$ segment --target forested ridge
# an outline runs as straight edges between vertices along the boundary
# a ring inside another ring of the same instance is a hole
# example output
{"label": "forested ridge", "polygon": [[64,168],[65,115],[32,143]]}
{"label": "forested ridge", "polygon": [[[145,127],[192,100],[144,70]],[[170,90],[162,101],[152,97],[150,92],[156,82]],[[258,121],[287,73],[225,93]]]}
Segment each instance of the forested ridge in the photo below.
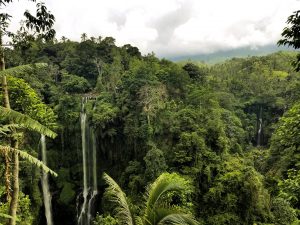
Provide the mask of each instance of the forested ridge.
{"label": "forested ridge", "polygon": [[[44,202],[47,196],[52,204],[51,225],[121,225],[205,224],[209,225],[238,224],[299,224],[300,212],[300,77],[295,60],[300,59],[296,52],[281,51],[261,57],[233,58],[221,63],[210,65],[190,61],[178,63],[156,57],[154,53],[142,55],[139,49],[129,44],[116,46],[114,37],[88,37],[84,32],[80,42],[72,41],[64,37],[60,40],[27,33],[22,29],[12,36],[12,47],[4,49],[6,69],[0,71],[0,77],[6,77],[9,97],[6,96],[6,84],[1,87],[0,101],[6,103],[0,110],[0,224],[5,224],[13,218],[11,202],[15,192],[19,192],[16,225],[49,225],[50,216],[45,215]],[[48,178],[51,196],[45,193],[45,182]],[[20,186],[20,192],[15,186],[16,178]],[[47,143],[47,160],[43,157]],[[16,164],[21,174],[15,175]]]}
{"label": "forested ridge", "polygon": [[[243,59],[235,58],[212,66],[200,65],[190,62],[182,65],[163,59],[159,59],[152,54],[142,56],[138,49],[130,45],[117,47],[113,38],[108,37],[101,39],[87,38],[78,43],[68,40],[44,43],[38,40],[33,40],[25,52],[22,42],[12,50],[6,49],[8,81],[11,107],[53,127],[58,134],[56,139],[48,143],[48,166],[58,173],[58,177],[50,179],[55,224],[76,224],[76,198],[82,190],[82,170],[80,117],[82,97],[88,97],[86,109],[89,123],[95,132],[97,141],[97,166],[99,185],[99,193],[96,206],[99,224],[113,224],[117,222],[108,215],[114,215],[103,193],[106,186],[101,177],[102,172],[108,173],[120,184],[133,208],[134,214],[141,215],[145,187],[151,183],[163,172],[176,172],[190,182],[190,189],[185,196],[172,200],[177,204],[181,203],[203,224],[290,224],[296,217],[299,207],[298,141],[299,129],[298,121],[299,111],[300,78],[291,65],[295,57],[294,52],[280,52],[261,57],[252,57]],[[27,214],[19,224],[39,223],[44,220],[38,170],[24,163],[21,170],[22,189],[20,215]],[[38,135],[27,134],[24,140],[25,149],[32,149],[31,153],[38,156]],[[2,198],[5,198],[4,183],[2,178]],[[1,212],[5,213],[6,204],[1,204]],[[0,173],[4,173],[3,166]]]}

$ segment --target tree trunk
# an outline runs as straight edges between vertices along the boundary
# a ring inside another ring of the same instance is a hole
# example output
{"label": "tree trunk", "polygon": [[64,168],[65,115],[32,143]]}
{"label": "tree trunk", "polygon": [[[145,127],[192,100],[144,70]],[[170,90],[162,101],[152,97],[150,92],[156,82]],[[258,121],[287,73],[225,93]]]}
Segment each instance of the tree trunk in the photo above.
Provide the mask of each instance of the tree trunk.
{"label": "tree trunk", "polygon": [[[5,157],[5,182],[7,195],[7,199],[9,202],[11,197],[10,190],[10,185],[11,187],[10,178],[10,156],[9,152],[6,152]],[[3,102],[3,106],[7,108],[10,108],[9,97],[8,95],[7,80],[5,75],[3,75],[2,78],[2,88]],[[2,35],[0,32],[0,71],[6,70],[5,69],[5,63],[4,54],[4,50],[2,46]]]}
{"label": "tree trunk", "polygon": [[[13,175],[13,185],[11,198],[10,205],[9,214],[12,218],[9,219],[9,225],[15,225],[16,223],[16,215],[18,206],[19,188],[19,157],[18,152],[14,152],[13,155],[13,164],[14,162],[13,172],[12,177]],[[7,80],[5,74],[4,76],[3,74],[2,79],[3,102],[5,108],[11,109],[10,108],[9,96],[8,91]],[[0,33],[0,69],[1,71],[5,70],[5,65],[4,50],[2,46],[2,33]],[[14,139],[12,141],[12,147],[16,149],[18,149],[18,140]],[[13,129],[12,134],[13,134],[17,133]],[[5,162],[9,162],[9,157]],[[8,174],[11,171],[7,171]],[[10,187],[6,187],[9,189],[10,191]],[[8,196],[10,196],[10,193],[8,193]],[[10,182],[8,185],[10,186]],[[9,166],[6,167],[9,168]]]}
{"label": "tree trunk", "polygon": [[[9,108],[10,108],[9,98],[7,84],[7,80],[5,75],[3,75],[2,78],[2,85],[3,103],[4,107]],[[1,71],[5,70],[5,63],[4,54],[4,50],[2,46],[2,36],[0,36],[0,44],[1,52],[0,65],[0,69]]]}
{"label": "tree trunk", "polygon": [[65,145],[64,132],[64,128],[62,128],[61,133],[61,154],[62,152],[61,157],[61,165],[63,165],[64,160],[64,156],[65,152],[64,154]]}
{"label": "tree trunk", "polygon": [[[13,189],[12,196],[10,204],[9,214],[12,218],[9,219],[9,225],[16,225],[17,211],[18,206],[19,190],[19,155],[17,151],[16,150],[13,154],[13,160],[14,164],[13,171]],[[16,149],[18,149],[18,142],[19,141],[15,140],[13,146]]]}
{"label": "tree trunk", "polygon": [[101,59],[97,58],[95,58],[94,61],[95,64],[97,69],[98,74],[98,78],[97,81],[100,85],[101,89],[103,88],[102,77],[102,66]]}
{"label": "tree trunk", "polygon": [[7,197],[7,199],[8,203],[11,199],[11,189],[10,191],[11,186],[10,177],[11,179],[10,168],[10,159],[9,152],[8,149],[5,153],[5,182]]}
{"label": "tree trunk", "polygon": [[7,80],[5,74],[2,78],[2,85],[3,99],[3,103],[4,107],[8,108],[10,109],[9,94],[8,96]]}

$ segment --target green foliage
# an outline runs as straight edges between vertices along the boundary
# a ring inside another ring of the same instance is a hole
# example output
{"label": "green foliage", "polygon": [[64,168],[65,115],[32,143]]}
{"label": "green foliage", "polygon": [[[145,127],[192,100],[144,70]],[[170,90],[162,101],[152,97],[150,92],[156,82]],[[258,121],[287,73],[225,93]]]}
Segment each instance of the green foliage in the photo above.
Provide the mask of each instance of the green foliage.
{"label": "green foliage", "polygon": [[146,179],[151,182],[152,181],[161,174],[167,169],[167,167],[164,156],[162,151],[155,146],[151,146],[150,150],[149,150],[144,158],[145,164],[146,164],[145,175]]}
{"label": "green foliage", "polygon": [[299,165],[300,159],[299,144],[300,126],[299,122],[300,114],[300,104],[295,104],[280,120],[277,128],[273,135],[271,142],[271,148],[270,146],[271,154],[269,164],[271,168],[270,173],[275,174],[273,173],[280,175],[285,173],[289,169],[299,169],[300,163]]}
{"label": "green foliage", "polygon": [[109,215],[105,216],[101,215],[97,215],[93,223],[93,225],[116,225],[120,224],[117,222],[119,221]]}
{"label": "green foliage", "polygon": [[[278,45],[284,45],[291,46],[296,49],[299,49],[300,47],[300,43],[299,39],[300,33],[300,25],[299,27],[300,21],[300,11],[298,10],[288,17],[287,22],[285,22],[289,25],[283,29],[282,35],[282,39],[278,41]],[[298,54],[296,62],[295,60],[293,64],[294,66],[296,71],[299,71],[300,69],[300,54],[299,56]]]}
{"label": "green foliage", "polygon": [[[30,225],[33,223],[34,219],[34,214],[31,210],[31,202],[29,196],[21,192],[19,196],[19,205],[17,213],[18,215],[17,219],[17,223],[21,225]],[[11,216],[7,215],[9,207],[9,204],[0,202],[0,224],[6,224],[6,223],[10,217]],[[0,197],[3,198],[3,193],[0,193]]]}
{"label": "green foliage", "polygon": [[1,106],[0,107],[0,116],[4,118],[12,120],[20,126],[30,130],[36,131],[49,137],[54,138],[58,135],[52,131],[48,128],[42,125],[38,122],[32,119],[28,116],[13,110],[5,108]]}
{"label": "green foliage", "polygon": [[295,210],[291,207],[288,201],[283,198],[277,198],[272,201],[272,205],[271,209],[274,217],[274,223],[280,225],[287,225],[291,224],[295,221],[297,220],[296,214]]}
{"label": "green foliage", "polygon": [[62,80],[63,90],[68,93],[84,93],[90,90],[90,85],[88,81],[85,78],[74,75],[64,74]]}
{"label": "green foliage", "polygon": [[93,105],[90,105],[91,123],[96,128],[103,130],[103,131],[108,128],[117,118],[120,109],[113,104],[107,99],[105,97],[103,98],[99,97]]}
{"label": "green foliage", "polygon": [[35,64],[27,65],[23,65],[10,68],[6,69],[7,70],[0,71],[0,76],[2,77],[3,75],[8,76],[18,77],[23,75],[26,74],[30,73],[35,70],[44,68],[48,66],[46,63],[37,63]]}
{"label": "green foliage", "polygon": [[206,76],[208,72],[208,69],[204,67],[201,68],[196,65],[192,63],[188,63],[184,65],[183,68],[188,74],[190,77],[191,78],[196,80],[202,83],[205,82]]}
{"label": "green foliage", "polygon": [[122,175],[121,179],[123,184],[125,184],[131,192],[132,193],[140,193],[143,189],[145,185],[144,174],[144,169],[140,162],[136,161],[130,161],[129,160],[128,165]]}
{"label": "green foliage", "polygon": [[299,208],[300,204],[300,198],[299,200],[300,192],[300,171],[294,170],[292,169],[287,171],[287,179],[281,180],[278,185],[280,190],[279,194],[279,198],[280,197],[288,201],[291,205],[296,207]]}
{"label": "green foliage", "polygon": [[80,98],[68,95],[63,95],[59,100],[59,101],[55,108],[54,109],[58,116],[59,120],[63,124],[71,124],[75,125],[79,120],[80,112]]}
{"label": "green foliage", "polygon": [[[182,197],[190,191],[190,183],[175,173],[171,174],[167,173],[162,173],[148,188],[145,196],[146,200],[144,208],[144,216],[136,218],[136,223],[139,224],[149,225],[162,224],[191,224],[189,225],[199,224],[194,219],[191,214],[186,213],[180,208],[179,204],[173,203],[173,199],[175,196]],[[133,224],[134,222],[132,215],[127,202],[126,197],[124,193],[120,188],[115,181],[106,174],[104,174],[104,178],[109,186],[107,190],[112,202],[116,203],[115,210],[117,212],[116,216],[121,224]]]}
{"label": "green foliage", "polygon": [[[261,57],[235,58],[219,64],[208,66],[188,62],[180,65],[164,59],[160,60],[153,54],[142,56],[137,48],[129,45],[118,48],[113,38],[89,37],[84,34],[80,43],[71,41],[65,38],[58,42],[47,42],[27,39],[30,44],[20,43],[12,50],[6,50],[6,55],[10,57],[7,62],[8,66],[40,61],[47,62],[50,66],[42,66],[32,65],[19,72],[10,73],[15,69],[8,70],[10,90],[13,108],[48,126],[56,121],[53,111],[42,104],[41,99],[54,109],[57,116],[59,138],[50,143],[49,161],[59,173],[59,177],[52,182],[53,200],[58,208],[56,212],[57,220],[65,224],[75,224],[70,218],[75,218],[75,197],[82,185],[80,129],[79,123],[81,107],[82,94],[89,99],[86,105],[88,120],[96,135],[98,171],[107,171],[117,177],[127,196],[116,183],[106,178],[112,189],[105,194],[97,210],[104,213],[96,218],[96,224],[122,224],[118,217],[123,217],[128,222],[128,214],[138,216],[130,221],[139,224],[155,224],[161,217],[161,224],[190,224],[194,222],[186,214],[196,212],[197,220],[207,224],[291,224],[298,207],[297,175],[289,175],[289,169],[298,169],[298,107],[294,104],[300,101],[300,79],[289,64],[297,57],[294,52],[280,52]],[[183,180],[172,174],[162,175],[163,179],[158,182],[156,191],[161,193],[156,203],[145,205],[141,194],[145,192],[145,186],[165,171],[169,171],[183,174],[187,180],[192,180],[187,191]],[[25,190],[30,190],[32,171],[28,167],[22,178]],[[19,125],[11,124],[0,127],[1,138],[8,134],[11,129],[21,129]],[[104,212],[112,208],[118,209],[117,204],[121,205],[121,215],[112,217]],[[25,136],[24,144],[33,146],[35,136]],[[173,191],[164,191],[168,182],[181,187]],[[109,192],[114,200],[107,205],[105,200],[109,198]],[[262,126],[260,140],[258,144],[258,133],[261,121]],[[278,119],[287,111],[282,120]],[[100,190],[103,184],[98,181]],[[287,199],[278,199],[278,195]]]}
{"label": "green foliage", "polygon": [[103,177],[105,181],[109,186],[106,190],[107,193],[110,197],[110,201],[112,201],[115,205],[114,213],[116,214],[116,217],[121,224],[128,225],[132,225],[134,224],[132,215],[128,205],[125,193],[122,190],[116,182],[108,175],[104,173]]}
{"label": "green foliage", "polygon": [[76,196],[76,192],[74,190],[74,185],[71,183],[65,182],[63,186],[63,190],[62,188],[59,198],[60,203],[67,205],[71,203],[75,198]]}
{"label": "green foliage", "polygon": [[56,173],[48,167],[41,161],[27,153],[27,152],[7,146],[4,146],[0,145],[0,154],[3,155],[7,152],[17,152],[21,158],[25,159],[25,160],[31,164],[36,166],[41,169],[45,172],[50,174],[54,176],[57,176],[57,173]]}
{"label": "green foliage", "polygon": [[208,215],[208,221],[210,222],[214,221],[214,224],[241,224],[239,223],[251,224],[257,222],[267,222],[270,218],[270,196],[264,186],[263,177],[250,166],[245,165],[242,158],[234,156],[236,157],[228,157],[224,158],[219,168],[218,174],[211,182],[208,190],[203,197],[203,206],[201,206],[202,210],[205,212],[204,215]]}
{"label": "green foliage", "polygon": [[[56,117],[52,109],[48,106],[43,103],[40,98],[32,88],[22,79],[17,78],[13,77],[8,77],[8,84],[10,88],[9,96],[12,103],[10,107],[19,112],[23,113],[32,118],[38,121],[48,127],[55,127]],[[3,99],[1,94],[0,99]]]}

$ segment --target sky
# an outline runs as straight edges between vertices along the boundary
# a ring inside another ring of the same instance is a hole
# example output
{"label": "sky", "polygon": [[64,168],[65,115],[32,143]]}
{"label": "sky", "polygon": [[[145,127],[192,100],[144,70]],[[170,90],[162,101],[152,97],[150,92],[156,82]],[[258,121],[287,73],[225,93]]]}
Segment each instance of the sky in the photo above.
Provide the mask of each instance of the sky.
{"label": "sky", "polygon": [[[300,0],[83,0],[44,0],[47,7],[56,17],[55,29],[59,40],[62,35],[72,40],[79,41],[82,33],[86,33],[88,37],[111,36],[115,38],[118,46],[129,44],[138,47],[144,55],[153,52],[160,57],[171,57],[185,55],[191,55],[211,53],[243,47],[258,48],[265,45],[276,44],[284,27],[288,16],[300,8]],[[26,8],[31,12],[35,4],[23,0],[16,1],[2,9],[14,16],[11,22],[11,30],[16,30]]]}

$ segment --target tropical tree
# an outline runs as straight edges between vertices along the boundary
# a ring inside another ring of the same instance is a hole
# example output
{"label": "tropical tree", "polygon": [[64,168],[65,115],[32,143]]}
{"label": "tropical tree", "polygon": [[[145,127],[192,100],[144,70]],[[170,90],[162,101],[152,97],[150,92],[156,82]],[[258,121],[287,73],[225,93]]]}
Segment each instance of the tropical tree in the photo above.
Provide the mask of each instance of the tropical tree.
{"label": "tropical tree", "polygon": [[[9,218],[9,224],[12,225],[16,224],[17,217],[16,215],[18,206],[19,192],[19,156],[34,164],[45,171],[50,173],[55,176],[57,176],[57,174],[51,170],[45,165],[40,161],[30,155],[24,151],[18,149],[19,145],[19,136],[17,132],[17,128],[24,128],[38,132],[52,138],[56,138],[56,134],[52,131],[38,122],[27,116],[11,109],[0,106],[0,117],[9,121],[14,121],[10,126],[11,129],[9,133],[12,137],[11,139],[14,143],[12,147],[9,145],[0,145],[0,154],[5,156],[6,160],[6,167],[5,178],[7,185],[7,191],[8,197],[10,201]],[[10,174],[8,170],[10,169],[8,157],[10,153],[13,155],[14,161],[14,165],[12,175],[13,185],[11,199],[10,196]]]}
{"label": "tropical tree", "polygon": [[[47,10],[46,6],[42,3],[38,3],[36,6],[36,16],[33,15],[27,11],[25,11],[24,15],[26,19],[25,24],[28,29],[30,29],[38,34],[40,38],[48,39],[52,39],[56,32],[52,29],[55,19],[53,15]],[[14,166],[13,171],[13,186],[12,197],[10,201],[10,216],[11,216],[9,224],[14,225],[16,224],[16,213],[18,204],[19,186],[19,154],[16,150],[13,153],[13,162]],[[5,69],[4,51],[3,44],[3,36],[6,35],[13,36],[13,34],[7,30],[11,16],[6,13],[0,13],[0,71],[4,71]],[[7,85],[6,74],[2,74],[2,82],[3,102],[5,108],[10,109],[10,105]],[[11,146],[14,150],[19,148],[19,141],[16,137],[16,135],[12,135],[11,142]],[[0,0],[0,6],[1,8],[14,1],[12,0]],[[12,133],[14,134],[17,132],[13,128]],[[36,0],[31,0],[34,2]]]}
{"label": "tropical tree", "polygon": [[136,224],[141,225],[162,225],[166,224],[183,225],[194,225],[199,224],[188,210],[184,208],[183,204],[180,206],[172,201],[175,196],[185,198],[183,197],[191,191],[189,182],[177,174],[175,173],[162,173],[152,184],[148,186],[145,196],[145,202],[142,211],[144,215],[134,217],[130,208],[125,194],[117,183],[108,175],[104,172],[103,178],[109,186],[106,190],[111,202],[115,205],[115,210],[116,216],[120,224],[128,225],[132,225]]}
{"label": "tropical tree", "polygon": [[[291,14],[288,18],[286,22],[288,25],[288,26],[284,28],[282,34],[281,32],[282,37],[283,38],[278,41],[278,45],[286,45],[290,47],[291,46],[296,49],[300,49],[300,10],[297,10],[299,11],[295,11],[292,15]],[[300,71],[300,54],[298,54],[297,57],[298,58],[294,61],[293,66],[294,66],[296,71]]]}
{"label": "tropical tree", "polygon": [[85,42],[87,39],[87,35],[88,34],[84,33],[82,34],[81,35],[81,42]]}
{"label": "tropical tree", "polygon": [[[24,129],[25,128],[31,130],[36,131],[49,137],[53,138],[57,135],[46,127],[42,125],[38,122],[27,116],[21,113],[15,111],[11,109],[7,87],[7,76],[14,76],[19,74],[23,74],[29,70],[33,70],[33,67],[40,68],[47,66],[47,64],[38,64],[34,65],[25,65],[12,68],[5,70],[0,71],[0,77],[6,77],[2,80],[2,84],[3,90],[2,97],[4,100],[4,107],[0,107],[0,114],[1,118],[5,119],[9,122],[8,126],[11,128],[9,132],[9,143],[11,143],[6,146],[6,150],[10,149],[12,151],[4,151],[5,160],[6,164],[6,170],[5,174],[6,180],[6,185],[8,200],[10,203],[10,209],[9,213],[11,217],[9,224],[14,225],[16,224],[16,215],[18,206],[19,194],[19,156],[26,156],[22,152],[18,151],[19,147],[20,137],[20,132],[16,132],[20,129],[18,128]],[[9,158],[12,158],[12,165],[10,162]],[[10,191],[11,185],[12,187],[12,191]],[[12,172],[9,172],[11,168]],[[10,183],[12,179],[12,185]],[[33,162],[31,157],[31,162]],[[12,175],[10,179],[10,174]]]}
{"label": "tropical tree", "polygon": [[157,111],[162,108],[164,107],[164,98],[165,100],[167,93],[166,88],[163,84],[159,84],[155,86],[144,85],[146,86],[141,87],[138,93],[139,95],[139,102],[142,106],[143,107],[143,111],[146,115],[149,128],[151,125],[151,117],[155,116]]}

